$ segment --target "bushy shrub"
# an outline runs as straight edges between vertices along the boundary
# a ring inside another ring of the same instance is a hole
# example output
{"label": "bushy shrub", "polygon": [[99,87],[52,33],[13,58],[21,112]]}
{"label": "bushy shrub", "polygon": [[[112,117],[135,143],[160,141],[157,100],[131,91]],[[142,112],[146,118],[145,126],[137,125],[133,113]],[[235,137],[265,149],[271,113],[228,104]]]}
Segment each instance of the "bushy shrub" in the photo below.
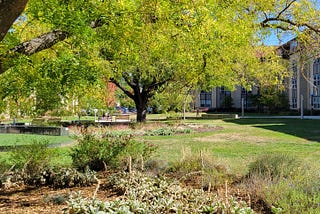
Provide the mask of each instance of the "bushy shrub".
{"label": "bushy shrub", "polygon": [[169,111],[166,115],[167,119],[172,120],[177,120],[182,118],[182,117],[181,113],[178,113],[174,111]]}
{"label": "bushy shrub", "polygon": [[274,213],[320,213],[320,171],[319,167],[310,167],[310,164],[305,164],[297,157],[285,154],[270,154],[261,157],[249,165],[249,172],[245,181],[246,185],[246,189],[250,191],[253,197],[261,198],[272,211]]}
{"label": "bushy shrub", "polygon": [[300,175],[298,179],[297,177],[284,180],[282,180],[277,183],[268,186],[268,189],[265,189],[266,201],[274,207],[275,213],[320,213],[320,188],[319,190],[320,182],[320,177]]}
{"label": "bushy shrub", "polygon": [[298,158],[291,155],[285,154],[267,154],[260,157],[255,161],[249,164],[249,171],[248,175],[250,176],[267,178],[268,179],[273,180],[275,179],[286,178],[293,174],[297,170],[299,169],[301,163]]}
{"label": "bushy shrub", "polygon": [[155,147],[150,144],[143,142],[139,142],[133,139],[131,135],[121,135],[116,137],[104,136],[97,136],[90,134],[86,134],[78,140],[79,144],[72,149],[71,155],[73,162],[73,166],[81,170],[85,169],[87,166],[91,169],[97,171],[104,170],[106,166],[114,168],[121,165],[121,161],[124,158],[122,157],[131,156],[133,161],[141,157],[146,159],[155,151]]}
{"label": "bushy shrub", "polygon": [[80,172],[75,169],[71,168],[61,168],[57,169],[52,168],[48,169],[47,169],[40,173],[40,174],[35,181],[38,183],[42,182],[41,185],[52,186],[50,187],[57,188],[65,188],[76,187],[89,186],[97,182],[96,177],[96,173],[87,168],[84,172]]}
{"label": "bushy shrub", "polygon": [[109,131],[105,132],[105,137],[117,137],[128,136],[136,134],[133,131],[129,130],[120,131],[116,131],[112,130],[114,131]]}
{"label": "bushy shrub", "polygon": [[10,157],[11,161],[15,164],[15,169],[22,169],[25,173],[27,175],[33,176],[33,174],[38,174],[40,171],[49,166],[50,161],[53,155],[53,151],[48,148],[48,140],[44,139],[42,140],[33,140],[33,141],[30,145],[16,146],[13,149],[10,153]]}
{"label": "bushy shrub", "polygon": [[10,162],[10,160],[5,159],[1,159],[0,162],[0,175],[4,174],[7,170],[9,170],[12,165]]}

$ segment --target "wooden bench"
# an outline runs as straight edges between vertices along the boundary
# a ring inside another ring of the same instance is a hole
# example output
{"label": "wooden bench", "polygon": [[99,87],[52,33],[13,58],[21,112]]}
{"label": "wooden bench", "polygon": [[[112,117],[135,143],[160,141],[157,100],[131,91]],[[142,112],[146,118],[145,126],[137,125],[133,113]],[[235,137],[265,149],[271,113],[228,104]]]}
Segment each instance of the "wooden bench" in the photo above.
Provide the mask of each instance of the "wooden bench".
{"label": "wooden bench", "polygon": [[111,121],[112,119],[112,117],[110,116],[106,116],[104,117],[98,117],[98,121]]}
{"label": "wooden bench", "polygon": [[61,122],[61,118],[59,117],[53,117],[49,118],[34,118],[31,123],[33,125],[43,126],[44,125],[57,125]]}
{"label": "wooden bench", "polygon": [[45,122],[45,118],[34,118],[31,123],[33,125],[44,125],[46,121]]}
{"label": "wooden bench", "polygon": [[112,116],[115,116],[115,120],[118,121],[130,121],[130,115],[128,114],[117,114]]}
{"label": "wooden bench", "polygon": [[53,118],[49,118],[47,119],[47,123],[50,125],[60,125],[61,119],[60,117],[51,117]]}

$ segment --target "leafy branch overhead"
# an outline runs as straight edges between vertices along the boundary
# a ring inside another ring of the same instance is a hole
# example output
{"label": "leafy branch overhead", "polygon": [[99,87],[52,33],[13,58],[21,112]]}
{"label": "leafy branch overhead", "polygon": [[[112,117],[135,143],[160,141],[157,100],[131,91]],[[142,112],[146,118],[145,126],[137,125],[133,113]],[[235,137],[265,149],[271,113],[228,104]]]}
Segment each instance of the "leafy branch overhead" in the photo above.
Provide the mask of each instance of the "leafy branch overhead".
{"label": "leafy branch overhead", "polygon": [[307,29],[314,32],[318,34],[320,33],[320,29],[319,22],[315,20],[319,16],[319,12],[314,4],[313,6],[311,2],[305,1],[287,0],[285,1],[279,1],[279,4],[275,3],[276,7],[275,11],[268,10],[263,12],[263,17],[261,22],[261,26],[265,28],[277,28],[284,31],[291,31],[298,32]]}

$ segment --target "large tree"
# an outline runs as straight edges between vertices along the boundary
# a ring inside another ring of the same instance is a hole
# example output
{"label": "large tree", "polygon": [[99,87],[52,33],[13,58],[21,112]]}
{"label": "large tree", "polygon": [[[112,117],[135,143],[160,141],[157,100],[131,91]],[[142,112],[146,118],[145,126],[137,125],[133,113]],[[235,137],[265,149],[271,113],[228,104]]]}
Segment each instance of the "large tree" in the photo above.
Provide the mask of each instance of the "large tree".
{"label": "large tree", "polygon": [[[17,53],[25,55],[36,53],[41,50],[52,47],[55,42],[63,40],[68,36],[68,42],[71,48],[78,46],[88,48],[92,51],[90,58],[94,61],[100,57],[107,62],[103,68],[110,72],[106,76],[135,101],[138,112],[137,121],[144,121],[147,102],[155,93],[163,88],[169,81],[186,83],[191,86],[211,87],[221,85],[232,87],[237,84],[248,85],[258,81],[264,84],[276,84],[283,72],[277,68],[277,59],[272,52],[267,52],[259,45],[264,36],[268,34],[269,28],[295,32],[298,35],[308,29],[318,33],[319,20],[312,18],[317,16],[319,12],[310,0],[289,0],[225,1],[221,0],[203,1],[184,0],[180,1],[140,1],[118,0],[102,1],[95,0],[45,1],[30,0],[28,9],[25,15],[29,22],[40,21],[49,31],[57,34],[50,43],[40,35],[47,35],[42,32],[38,37],[36,45],[26,45],[16,44],[19,48],[15,47],[7,48],[7,52],[1,51],[2,61],[8,61],[8,54]],[[33,52],[27,51],[35,47],[42,47]],[[7,70],[12,65],[8,62],[3,71]]]}

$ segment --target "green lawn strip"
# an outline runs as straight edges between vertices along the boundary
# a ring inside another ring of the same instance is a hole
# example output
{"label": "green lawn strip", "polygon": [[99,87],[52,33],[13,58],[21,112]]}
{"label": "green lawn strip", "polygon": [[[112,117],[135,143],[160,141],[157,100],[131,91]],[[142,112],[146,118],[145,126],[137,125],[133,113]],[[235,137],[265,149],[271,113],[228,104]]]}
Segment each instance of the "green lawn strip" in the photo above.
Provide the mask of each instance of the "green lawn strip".
{"label": "green lawn strip", "polygon": [[[50,148],[50,149],[52,152],[50,164],[51,166],[60,167],[70,167],[72,164],[72,159],[70,155],[71,148],[69,147],[62,147],[60,148]],[[1,167],[1,163],[6,163],[7,167],[9,167],[13,165],[14,164],[11,159],[11,153],[9,152],[0,152],[0,171],[2,171]]]}
{"label": "green lawn strip", "polygon": [[55,166],[70,167],[72,164],[72,159],[70,155],[71,149],[71,147],[62,147],[58,148],[54,148],[54,155],[51,160],[51,165]]}
{"label": "green lawn strip", "polygon": [[48,141],[49,144],[56,144],[72,142],[73,140],[75,140],[68,136],[51,136],[43,135],[25,134],[0,134],[0,146],[6,146],[23,145],[27,145],[32,143],[35,141]]}

